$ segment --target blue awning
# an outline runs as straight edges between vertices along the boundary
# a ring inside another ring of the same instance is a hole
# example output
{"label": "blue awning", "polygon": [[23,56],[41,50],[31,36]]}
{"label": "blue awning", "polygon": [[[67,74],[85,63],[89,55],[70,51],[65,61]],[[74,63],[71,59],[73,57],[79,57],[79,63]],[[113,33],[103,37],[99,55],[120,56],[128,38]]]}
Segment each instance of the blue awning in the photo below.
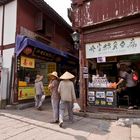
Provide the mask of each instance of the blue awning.
{"label": "blue awning", "polygon": [[49,52],[60,56],[68,58],[66,57],[68,57],[67,52],[64,52],[60,50],[49,46],[43,43],[36,40],[34,40],[25,36],[19,35],[17,35],[16,40],[16,49],[15,47],[16,56],[20,56],[19,55],[26,47],[27,46],[32,46],[43,50]]}

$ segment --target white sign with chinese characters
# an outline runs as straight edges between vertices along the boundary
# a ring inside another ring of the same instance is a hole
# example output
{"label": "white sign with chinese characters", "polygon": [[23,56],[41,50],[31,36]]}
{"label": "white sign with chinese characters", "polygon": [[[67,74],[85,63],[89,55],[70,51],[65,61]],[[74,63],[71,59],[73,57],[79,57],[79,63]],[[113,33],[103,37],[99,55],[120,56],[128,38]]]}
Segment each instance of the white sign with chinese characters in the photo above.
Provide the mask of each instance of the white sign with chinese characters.
{"label": "white sign with chinese characters", "polygon": [[135,38],[130,38],[118,40],[107,41],[103,42],[99,42],[86,44],[86,56],[87,60],[89,58],[106,57],[113,56],[126,55],[140,53],[140,37],[133,37]]}

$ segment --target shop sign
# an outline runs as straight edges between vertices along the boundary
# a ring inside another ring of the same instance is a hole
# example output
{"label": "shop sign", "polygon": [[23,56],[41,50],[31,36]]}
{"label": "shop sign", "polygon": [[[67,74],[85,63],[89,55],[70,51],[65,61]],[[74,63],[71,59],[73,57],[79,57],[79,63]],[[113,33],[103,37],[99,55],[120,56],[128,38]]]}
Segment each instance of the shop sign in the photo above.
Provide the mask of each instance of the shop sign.
{"label": "shop sign", "polygon": [[90,92],[89,90],[87,96],[89,97],[87,98],[90,105],[101,106],[109,107],[110,106],[115,107],[116,105],[116,100],[115,96],[116,96],[115,92],[111,90],[112,91],[107,90],[109,91],[100,91],[100,89],[96,91],[96,88],[93,92],[93,88]]}
{"label": "shop sign", "polygon": [[83,74],[83,78],[86,79],[90,78],[89,77],[88,74]]}
{"label": "shop sign", "polygon": [[23,52],[24,54],[29,55],[31,54],[33,50],[31,49],[33,48],[27,47],[23,50]]}
{"label": "shop sign", "polygon": [[105,92],[103,91],[104,92],[100,91],[97,91],[96,94],[96,98],[105,98]]}
{"label": "shop sign", "polygon": [[106,57],[97,57],[97,63],[101,63],[106,62]]}
{"label": "shop sign", "polygon": [[83,73],[87,74],[88,72],[88,67],[83,67]]}
{"label": "shop sign", "polygon": [[30,58],[21,56],[21,65],[22,67],[35,68],[35,59]]}
{"label": "shop sign", "polygon": [[34,98],[35,94],[35,92],[34,87],[20,87],[18,90],[18,100],[30,99]]}
{"label": "shop sign", "polygon": [[89,76],[88,71],[88,67],[83,67],[82,72],[83,70],[83,77],[84,79],[88,79],[88,74]]}
{"label": "shop sign", "polygon": [[[18,100],[32,99],[35,97],[35,91],[34,87],[19,87],[18,90]],[[49,90],[48,87],[49,86],[44,86],[45,94],[46,96],[50,96],[51,95]]]}
{"label": "shop sign", "polygon": [[48,52],[38,48],[34,48],[34,55],[37,56],[41,56],[45,58],[47,57],[52,58],[54,56],[52,54]]}
{"label": "shop sign", "polygon": [[86,44],[86,58],[95,58],[104,57],[115,56],[124,55],[135,54],[140,53],[140,37],[133,37],[135,38],[131,38],[116,40],[102,42],[92,43]]}

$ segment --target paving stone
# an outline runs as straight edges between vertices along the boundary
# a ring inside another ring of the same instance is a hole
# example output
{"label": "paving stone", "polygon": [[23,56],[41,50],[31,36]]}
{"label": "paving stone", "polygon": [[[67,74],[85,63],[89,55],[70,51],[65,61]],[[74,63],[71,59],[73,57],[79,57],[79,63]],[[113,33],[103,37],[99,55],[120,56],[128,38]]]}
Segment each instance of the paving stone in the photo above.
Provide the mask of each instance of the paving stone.
{"label": "paving stone", "polygon": [[109,135],[108,140],[130,140],[130,127],[124,127],[115,125],[117,124],[112,123],[112,125],[110,127],[109,131],[110,131]]}
{"label": "paving stone", "polygon": [[[140,140],[139,135],[140,131],[138,126],[133,125],[132,127],[128,127],[118,126],[115,120],[94,119],[91,117],[74,116],[74,123],[69,123],[68,120],[67,111],[65,114],[64,123],[64,127],[62,128],[59,127],[58,124],[52,124],[48,123],[52,120],[52,110],[49,104],[45,105],[42,111],[39,111],[34,108],[29,108],[22,110],[0,110],[0,140],[53,140],[131,140],[129,139],[136,140]],[[106,113],[106,116],[110,115]],[[103,117],[99,115],[100,116],[100,118],[104,118]]]}
{"label": "paving stone", "polygon": [[133,138],[133,136],[131,140],[140,140],[140,138]]}
{"label": "paving stone", "polygon": [[140,140],[140,125],[136,125],[135,124],[131,125],[131,137],[134,138],[139,138]]}
{"label": "paving stone", "polygon": [[87,139],[88,140],[108,140],[108,134],[102,135],[104,134],[92,134],[88,136]]}

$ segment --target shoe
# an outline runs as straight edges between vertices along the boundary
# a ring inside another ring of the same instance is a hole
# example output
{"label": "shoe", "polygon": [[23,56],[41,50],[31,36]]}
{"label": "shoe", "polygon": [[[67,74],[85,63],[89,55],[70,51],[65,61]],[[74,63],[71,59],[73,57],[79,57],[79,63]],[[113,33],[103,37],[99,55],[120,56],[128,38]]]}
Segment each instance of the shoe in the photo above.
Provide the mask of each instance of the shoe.
{"label": "shoe", "polygon": [[64,122],[60,122],[59,125],[59,127],[62,127],[63,123]]}
{"label": "shoe", "polygon": [[42,111],[42,107],[41,106],[37,108],[37,110]]}
{"label": "shoe", "polygon": [[133,109],[138,109],[138,107],[139,106],[135,105],[134,104]]}
{"label": "shoe", "polygon": [[133,109],[133,106],[129,106],[128,109]]}
{"label": "shoe", "polygon": [[50,123],[54,124],[55,123],[59,123],[59,121],[57,120],[55,121],[51,121]]}

